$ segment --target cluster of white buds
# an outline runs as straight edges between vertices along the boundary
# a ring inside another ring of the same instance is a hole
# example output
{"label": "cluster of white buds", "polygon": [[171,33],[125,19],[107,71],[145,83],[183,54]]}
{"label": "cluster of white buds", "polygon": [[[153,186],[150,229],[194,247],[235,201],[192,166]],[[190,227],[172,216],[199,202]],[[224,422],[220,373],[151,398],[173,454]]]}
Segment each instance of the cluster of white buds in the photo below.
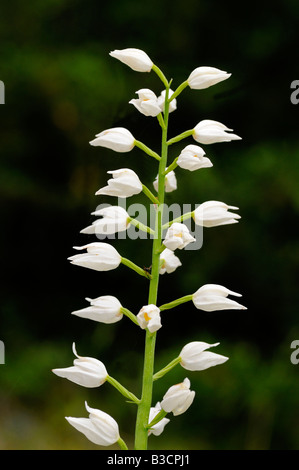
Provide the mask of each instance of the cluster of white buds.
{"label": "cluster of white buds", "polygon": [[[204,149],[196,144],[188,144],[167,167],[169,146],[189,137],[204,146],[219,142],[227,142],[240,139],[231,129],[219,122],[211,120],[203,120],[194,127],[169,140],[167,136],[169,114],[177,109],[177,98],[186,87],[197,90],[205,89],[229,78],[230,74],[217,68],[204,66],[196,68],[175,91],[170,88],[170,82],[144,51],[132,48],[112,51],[110,55],[138,72],[155,72],[164,85],[159,95],[147,88],[141,88],[135,93],[139,96],[129,101],[145,117],[156,117],[162,132],[161,155],[135,138],[130,131],[122,127],[111,128],[98,133],[89,144],[122,153],[133,151],[136,147],[159,162],[157,176],[153,183],[156,196],[141,181],[136,173],[127,167],[107,172],[112,175],[107,184],[96,192],[97,196],[107,195],[112,197],[127,198],[143,192],[155,205],[156,221],[154,230],[133,219],[124,208],[112,205],[92,212],[98,219],[82,230],[82,234],[95,234],[108,235],[125,231],[132,225],[153,235],[152,262],[151,269],[143,269],[122,255],[111,245],[105,242],[93,242],[73,248],[82,252],[68,258],[72,264],[98,271],[110,271],[123,264],[148,280],[150,284],[147,304],[138,309],[138,314],[131,313],[114,295],[101,295],[94,299],[86,298],[89,305],[71,313],[79,317],[105,324],[117,323],[126,316],[141,330],[145,330],[145,349],[142,398],[138,398],[115,379],[109,375],[104,364],[98,359],[78,356],[73,343],[73,351],[76,358],[71,367],[52,369],[55,374],[81,386],[91,388],[99,387],[106,382],[113,386],[131,402],[137,404],[135,450],[146,450],[148,435],[159,436],[169,422],[168,413],[178,416],[188,410],[195,398],[189,378],[185,377],[181,383],[171,386],[154,407],[151,402],[154,381],[162,377],[178,364],[187,371],[201,371],[226,362],[228,357],[209,351],[220,343],[211,344],[201,341],[193,341],[184,346],[177,357],[159,372],[153,373],[156,334],[163,324],[163,312],[189,300],[196,308],[207,312],[231,309],[246,309],[242,304],[228,298],[229,294],[240,298],[239,294],[220,285],[206,284],[193,293],[159,306],[157,300],[159,275],[172,273],[183,264],[174,252],[196,241],[183,221],[192,217],[196,225],[211,227],[237,223],[241,216],[231,211],[239,208],[217,201],[202,202],[193,211],[162,225],[165,194],[177,190],[177,177],[174,171],[177,167],[191,172],[213,166]],[[71,425],[86,436],[92,442],[101,446],[108,446],[117,443],[121,449],[127,449],[127,445],[120,436],[118,425],[114,419],[101,410],[91,408],[85,403],[89,418],[66,418]]]}

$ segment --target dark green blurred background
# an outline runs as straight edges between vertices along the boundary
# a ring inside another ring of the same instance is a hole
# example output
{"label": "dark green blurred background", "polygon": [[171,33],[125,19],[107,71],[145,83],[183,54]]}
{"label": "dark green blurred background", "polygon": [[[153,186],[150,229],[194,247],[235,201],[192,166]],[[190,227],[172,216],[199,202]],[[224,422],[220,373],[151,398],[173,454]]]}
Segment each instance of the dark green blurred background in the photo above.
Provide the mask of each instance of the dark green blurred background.
{"label": "dark green blurred background", "polygon": [[[88,146],[96,133],[113,126],[125,126],[140,140],[159,152],[160,130],[154,119],[143,117],[128,102],[139,88],[150,88],[160,95],[161,85],[155,74],[138,74],[109,56],[110,50],[134,47],[145,50],[177,87],[196,66],[210,65],[233,73],[230,79],[205,91],[185,90],[179,98],[177,111],[171,115],[169,137],[193,127],[202,119],[215,119],[233,128],[244,140],[205,147],[215,167],[193,173],[178,169],[178,188],[166,201],[195,204],[212,199],[240,207],[241,223],[205,230],[202,250],[179,252],[183,266],[174,273],[161,277],[159,304],[195,291],[204,283],[218,283],[243,294],[242,302],[249,310],[203,313],[186,304],[165,314],[157,342],[157,370],[173,358],[188,341],[221,342],[217,352],[231,357],[227,364],[199,373],[189,373],[179,366],[155,384],[154,401],[160,400],[168,387],[189,377],[197,398],[185,414],[172,419],[160,437],[150,436],[150,449],[299,449],[299,366],[290,362],[291,342],[299,338],[298,303],[298,217],[299,107],[290,103],[291,82],[299,78],[297,45],[299,6],[297,0],[248,2],[202,0],[141,2],[136,0],[97,2],[93,0],[14,0],[0,4],[0,79],[5,83],[6,103],[0,106],[1,265],[2,269],[0,338],[5,344],[5,365],[0,365],[0,449],[97,449],[67,423],[64,416],[86,416],[84,401],[111,414],[119,424],[122,436],[132,446],[136,409],[106,383],[101,389],[87,390],[53,375],[51,368],[71,366],[73,340],[80,355],[97,357],[105,363],[109,373],[138,395],[140,388],[144,334],[126,319],[112,327],[71,316],[72,311],[86,306],[85,298],[111,294],[136,313],[147,301],[147,281],[125,267],[103,274],[70,265],[66,258],[74,253],[72,247],[96,240],[78,232],[94,220],[90,213],[102,202],[113,203],[114,199],[95,197],[95,191],[106,184],[108,170],[126,167],[134,169],[149,187],[156,175],[156,162],[135,149],[127,155]],[[150,240],[114,240],[118,252],[143,266],[150,266]],[[171,148],[170,157],[174,157],[186,142]],[[146,202],[142,195],[127,202]]]}

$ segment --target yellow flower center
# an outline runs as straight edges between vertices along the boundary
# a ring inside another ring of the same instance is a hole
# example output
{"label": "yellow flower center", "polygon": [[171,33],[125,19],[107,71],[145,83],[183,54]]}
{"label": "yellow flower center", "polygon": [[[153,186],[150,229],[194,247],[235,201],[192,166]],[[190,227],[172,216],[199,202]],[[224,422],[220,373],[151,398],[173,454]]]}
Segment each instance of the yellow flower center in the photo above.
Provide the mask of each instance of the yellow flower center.
{"label": "yellow flower center", "polygon": [[148,322],[149,322],[151,318],[150,317],[147,313],[146,311],[144,314],[145,321],[146,320]]}

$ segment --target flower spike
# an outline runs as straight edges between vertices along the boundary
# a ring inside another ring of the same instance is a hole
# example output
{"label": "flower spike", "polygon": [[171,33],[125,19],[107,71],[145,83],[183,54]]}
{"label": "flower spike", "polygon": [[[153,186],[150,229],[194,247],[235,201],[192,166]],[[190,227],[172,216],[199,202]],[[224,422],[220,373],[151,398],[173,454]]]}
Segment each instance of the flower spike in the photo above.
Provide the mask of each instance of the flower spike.
{"label": "flower spike", "polygon": [[[220,343],[211,344],[201,341],[193,341],[185,345],[177,356],[154,374],[156,340],[163,323],[167,327],[167,321],[182,323],[182,316],[190,315],[187,310],[181,307],[178,320],[174,320],[169,310],[189,302],[190,307],[207,312],[232,309],[245,311],[245,307],[229,296],[242,297],[238,293],[217,284],[205,284],[192,293],[160,305],[159,296],[160,275],[173,273],[182,264],[174,251],[197,247],[188,244],[196,241],[185,224],[187,220],[200,227],[213,227],[237,223],[240,218],[237,207],[213,200],[196,205],[194,210],[189,210],[166,221],[165,205],[167,196],[178,188],[179,176],[188,177],[180,169],[192,171],[213,167],[213,163],[199,144],[205,145],[242,139],[234,131],[216,120],[204,119],[193,128],[188,129],[172,138],[168,137],[170,114],[178,108],[177,98],[185,88],[204,90],[229,78],[231,74],[214,67],[202,66],[195,68],[176,89],[172,90],[173,79],[168,80],[163,72],[143,50],[134,47],[111,51],[109,55],[138,72],[153,72],[161,81],[164,87],[157,94],[149,88],[140,88],[129,102],[144,116],[157,118],[161,139],[158,153],[151,146],[138,139],[125,127],[111,127],[97,134],[89,143],[92,147],[100,147],[120,153],[129,153],[137,146],[137,155],[142,152],[156,160],[153,171],[148,165],[144,168],[147,181],[141,181],[135,171],[126,167],[108,171],[109,177],[107,184],[96,191],[96,196],[110,196],[124,199],[144,193],[141,197],[146,196],[151,218],[148,226],[129,214],[121,205],[103,205],[91,214],[98,218],[81,230],[81,234],[105,236],[112,239],[117,232],[125,235],[130,226],[144,232],[152,241],[151,256],[140,265],[123,256],[109,243],[95,242],[73,247],[80,252],[68,258],[72,264],[102,272],[114,270],[122,264],[148,280],[146,300],[137,314],[122,305],[116,296],[99,293],[99,297],[86,298],[88,305],[71,313],[75,316],[97,322],[99,328],[106,328],[98,324],[115,324],[114,328],[126,327],[126,319],[119,325],[124,316],[130,319],[137,331],[143,330],[145,341],[141,394],[139,398],[109,373],[102,362],[94,358],[79,356],[73,342],[74,361],[71,367],[53,369],[53,373],[84,387],[91,388],[99,387],[106,382],[121,393],[127,402],[136,404],[137,410],[134,441],[134,450],[147,450],[149,435],[159,436],[170,421],[166,416],[170,412],[174,417],[186,412],[194,401],[196,393],[187,377],[181,382],[169,387],[161,400],[152,405],[154,383],[179,365],[187,371],[201,371],[226,362],[229,358],[210,350]],[[68,422],[94,444],[102,446],[118,445],[121,450],[129,450],[126,444],[120,436],[118,424],[110,415],[101,410],[89,407],[85,401],[88,417],[81,418],[67,417]],[[195,142],[184,147],[168,162],[170,146],[191,137]],[[127,285],[137,294],[138,283],[128,281]],[[124,290],[124,284],[121,280],[119,285],[113,285],[117,289]],[[119,334],[126,337],[128,333],[122,328]],[[152,182],[155,192],[150,189],[148,180]],[[206,172],[199,172],[199,187],[201,177]],[[196,321],[200,320],[201,315],[195,313]],[[142,131],[147,137],[148,127]],[[136,256],[141,253],[136,245]],[[182,251],[183,257],[188,255]],[[188,185],[187,180],[182,183]]]}

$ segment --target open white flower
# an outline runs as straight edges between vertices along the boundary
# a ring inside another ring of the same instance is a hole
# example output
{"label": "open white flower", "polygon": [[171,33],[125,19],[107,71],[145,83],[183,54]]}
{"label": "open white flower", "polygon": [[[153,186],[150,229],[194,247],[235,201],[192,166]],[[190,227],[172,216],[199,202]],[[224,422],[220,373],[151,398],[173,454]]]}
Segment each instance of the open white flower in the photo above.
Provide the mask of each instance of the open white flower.
{"label": "open white flower", "polygon": [[[163,113],[165,109],[165,102],[166,90],[163,90],[158,98],[158,102],[160,107],[160,109]],[[177,109],[177,100],[174,98],[169,104],[169,114]],[[173,90],[169,89],[168,99],[169,98],[170,98],[174,92]]]}
{"label": "open white flower", "polygon": [[172,250],[165,248],[161,254],[160,256],[161,264],[160,270],[159,273],[161,274],[174,272],[177,268],[178,267],[182,265],[182,264],[178,257],[174,254]]}
{"label": "open white flower", "polygon": [[163,244],[170,250],[181,249],[185,248],[189,243],[197,241],[190,233],[189,230],[185,224],[181,223],[173,223],[167,231]]}
{"label": "open white flower", "polygon": [[116,268],[120,265],[122,259],[118,252],[113,246],[106,243],[98,242],[94,242],[80,247],[74,247],[74,249],[81,250],[85,249],[88,251],[82,254],[74,255],[68,258],[72,264],[92,269],[99,271],[107,271],[112,270]]}
{"label": "open white flower", "polygon": [[119,321],[123,318],[123,314],[121,312],[122,305],[121,304],[116,297],[108,295],[106,296],[101,296],[94,299],[86,298],[86,299],[90,304],[90,306],[76,311],[73,311],[72,314],[82,318],[88,319],[106,324],[110,324],[115,323]]}
{"label": "open white flower", "polygon": [[[166,174],[165,179],[165,191],[169,193],[177,189],[177,182],[176,178],[175,173],[174,171],[170,171],[170,172]],[[155,180],[154,179],[153,185],[156,191],[158,192],[158,174]]]}
{"label": "open white flower", "polygon": [[226,288],[220,285],[211,284],[207,284],[198,289],[193,295],[192,300],[196,308],[207,312],[220,310],[235,309],[240,309],[244,310],[247,308],[235,301],[227,298],[228,295],[232,295],[234,296],[241,297],[241,295]]}
{"label": "open white flower", "polygon": [[200,371],[214,366],[219,365],[227,361],[229,358],[224,356],[205,350],[218,345],[220,343],[210,344],[203,342],[195,341],[185,345],[181,351],[180,356],[181,361],[180,362],[181,366],[187,370],[194,371]]}
{"label": "open white flower", "polygon": [[208,201],[201,204],[195,209],[193,214],[193,218],[196,224],[205,227],[211,227],[230,224],[237,223],[241,216],[229,211],[229,209],[238,210],[238,207],[228,205],[222,202],[218,201]]}
{"label": "open white flower", "polygon": [[[162,418],[158,423],[154,425],[149,429],[148,434],[149,435],[154,434],[152,435],[158,436],[163,432],[166,425],[170,420],[167,418]],[[149,420],[148,424],[152,423],[151,422],[161,410],[161,404],[158,402],[155,406],[150,408],[149,419]]]}
{"label": "open white flower", "polygon": [[80,432],[84,434],[91,442],[97,445],[104,446],[108,446],[112,445],[117,442],[120,438],[119,432],[119,428],[117,422],[108,414],[100,410],[91,408],[85,402],[86,409],[89,413],[89,418],[80,418],[66,417],[66,420],[76,429]]}
{"label": "open white flower", "polygon": [[128,229],[130,225],[130,217],[126,210],[119,206],[110,206],[97,210],[91,214],[97,216],[102,216],[102,218],[91,223],[93,224],[80,231],[81,233],[90,234],[95,234],[106,235],[124,231]]}
{"label": "open white flower", "polygon": [[82,357],[78,355],[75,348],[75,344],[73,342],[73,352],[77,358],[73,361],[73,366],[66,368],[61,368],[53,369],[52,372],[58,376],[65,378],[79,385],[89,388],[93,388],[98,387],[103,384],[106,380],[108,374],[104,364],[100,361],[94,358],[86,357]]}
{"label": "open white flower", "polygon": [[100,189],[96,193],[96,195],[108,195],[123,198],[129,197],[138,194],[142,191],[142,184],[137,174],[131,169],[124,168],[122,169],[108,171],[108,174],[112,174],[112,178],[108,180],[108,185]]}
{"label": "open white flower", "polygon": [[131,151],[135,145],[135,139],[131,133],[127,129],[120,127],[116,127],[118,128],[113,128],[105,130],[98,134],[94,140],[90,141],[90,145],[95,146],[99,146],[107,148],[113,150],[117,152],[123,153]]}
{"label": "open white flower", "polygon": [[127,65],[135,71],[140,72],[150,72],[153,66],[153,63],[147,54],[143,51],[139,49],[133,48],[128,48],[121,50],[115,50],[110,52],[110,56],[119,60],[123,63]]}
{"label": "open white flower", "polygon": [[191,89],[205,89],[222,81],[228,79],[231,75],[226,72],[216,68],[207,66],[201,66],[192,71],[188,79],[188,84]]}
{"label": "open white flower", "polygon": [[152,304],[148,304],[150,305],[143,306],[140,311],[137,315],[137,320],[141,328],[144,329],[146,328],[152,333],[156,331],[161,328],[161,324],[160,309],[156,306]]}
{"label": "open white flower", "polygon": [[239,140],[242,138],[235,134],[227,133],[233,129],[230,129],[223,124],[219,122],[211,120],[203,120],[195,126],[192,134],[194,139],[198,142],[202,144],[211,144],[219,142],[228,142],[234,140]]}
{"label": "open white flower", "polygon": [[168,413],[172,412],[174,416],[179,415],[183,413],[189,408],[193,401],[195,396],[195,392],[190,390],[190,380],[186,377],[183,382],[175,385],[171,386],[163,397],[163,399],[161,402],[161,408]]}
{"label": "open white flower", "polygon": [[184,169],[186,169],[190,171],[194,171],[199,169],[204,168],[212,167],[213,165],[209,158],[205,157],[205,153],[203,149],[199,146],[191,144],[185,147],[181,152],[179,156],[177,161],[177,165]]}
{"label": "open white flower", "polygon": [[135,93],[139,94],[138,95],[138,99],[133,99],[128,102],[134,105],[136,109],[146,116],[150,116],[154,117],[161,113],[161,110],[158,101],[158,99],[154,92],[148,89],[141,89]]}

